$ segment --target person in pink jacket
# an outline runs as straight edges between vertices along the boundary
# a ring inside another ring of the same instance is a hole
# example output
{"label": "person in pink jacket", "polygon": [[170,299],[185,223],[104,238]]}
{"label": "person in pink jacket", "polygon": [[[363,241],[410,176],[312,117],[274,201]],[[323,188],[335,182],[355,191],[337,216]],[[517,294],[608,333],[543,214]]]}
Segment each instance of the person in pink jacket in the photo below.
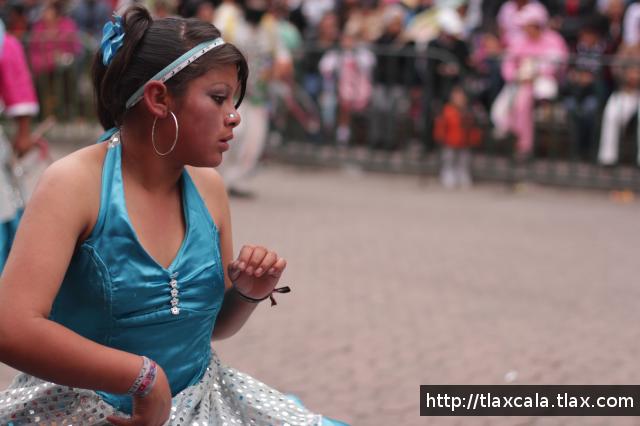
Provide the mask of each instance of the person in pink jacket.
{"label": "person in pink jacket", "polygon": [[16,186],[14,177],[10,166],[14,156],[20,157],[32,148],[33,142],[31,137],[30,126],[31,117],[38,113],[39,107],[23,49],[21,43],[14,37],[5,33],[4,26],[0,20],[0,109],[5,116],[13,118],[16,124],[16,130],[12,141],[7,140],[0,126],[0,273],[1,273],[13,239],[22,211],[24,201]]}
{"label": "person in pink jacket", "polygon": [[508,0],[501,5],[496,18],[496,24],[497,22],[501,43],[502,41],[503,46],[508,46],[513,38],[522,35],[522,29],[518,23],[518,18],[519,14],[525,6],[533,2],[533,0]]}
{"label": "person in pink jacket", "polygon": [[531,152],[533,147],[534,127],[533,111],[536,100],[549,100],[557,97],[559,75],[565,66],[568,58],[568,47],[560,34],[546,27],[548,16],[546,9],[540,3],[529,3],[519,12],[518,21],[524,32],[514,38],[507,48],[505,58],[502,67],[502,74],[506,84],[505,88],[513,93],[507,119],[504,122],[508,129],[503,129],[513,132],[517,138],[517,154],[521,157],[527,157]]}
{"label": "person in pink jacket", "polygon": [[35,75],[53,72],[57,66],[69,66],[80,52],[82,48],[79,37],[78,29],[74,21],[63,14],[63,6],[61,2],[56,1],[47,5],[40,20],[34,23],[29,44],[30,62]]}

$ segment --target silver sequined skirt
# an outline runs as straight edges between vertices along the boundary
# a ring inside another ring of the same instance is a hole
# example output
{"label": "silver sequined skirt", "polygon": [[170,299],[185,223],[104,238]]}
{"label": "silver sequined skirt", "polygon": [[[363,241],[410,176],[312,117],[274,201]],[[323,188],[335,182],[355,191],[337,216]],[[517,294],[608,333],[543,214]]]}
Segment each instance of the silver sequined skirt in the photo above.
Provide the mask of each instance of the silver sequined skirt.
{"label": "silver sequined skirt", "polygon": [[[204,376],[199,383],[185,389],[173,398],[170,419],[166,424],[171,426],[186,425],[198,426],[213,425],[292,425],[323,425],[322,416],[311,413],[286,396],[247,375],[222,364],[214,352],[211,362]],[[106,403],[93,391],[59,385],[41,380],[30,375],[19,374],[8,389],[0,392],[0,425],[16,426],[21,425],[105,425],[107,417],[113,414],[126,415],[116,412],[114,408]]]}

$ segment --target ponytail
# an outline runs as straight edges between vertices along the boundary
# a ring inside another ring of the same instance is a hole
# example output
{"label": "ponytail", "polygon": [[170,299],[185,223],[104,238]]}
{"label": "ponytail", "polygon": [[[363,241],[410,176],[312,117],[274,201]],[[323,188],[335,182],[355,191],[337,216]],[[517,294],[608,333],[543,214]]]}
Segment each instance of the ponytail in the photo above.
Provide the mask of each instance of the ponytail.
{"label": "ponytail", "polygon": [[125,108],[126,97],[123,77],[133,58],[136,50],[140,44],[146,32],[151,25],[153,20],[146,8],[139,6],[133,6],[124,13],[122,20],[125,35],[123,45],[116,53],[107,67],[103,63],[102,51],[99,49],[94,59],[92,72],[97,112],[100,122],[105,129],[116,127],[121,121]]}

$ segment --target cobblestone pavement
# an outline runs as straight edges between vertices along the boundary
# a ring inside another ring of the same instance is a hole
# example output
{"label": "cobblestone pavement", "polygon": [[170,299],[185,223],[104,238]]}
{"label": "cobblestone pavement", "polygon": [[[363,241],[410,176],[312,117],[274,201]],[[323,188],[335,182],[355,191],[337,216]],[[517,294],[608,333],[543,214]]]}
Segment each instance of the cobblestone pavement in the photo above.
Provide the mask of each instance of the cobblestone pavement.
{"label": "cobblestone pavement", "polygon": [[[476,186],[473,190],[446,192],[433,182],[418,182],[418,178],[368,174],[345,170],[305,170],[270,164],[249,183],[257,198],[231,200],[236,252],[242,243],[259,243],[275,249],[288,259],[289,265],[283,280],[294,292],[278,296],[278,307],[261,306],[237,337],[214,344],[223,361],[283,391],[298,395],[310,409],[358,425],[640,425],[635,418],[526,418],[419,418],[419,384],[639,384],[638,356],[640,352],[640,298],[638,250],[640,246],[640,203],[616,204],[602,192],[583,192],[527,187],[510,193],[501,186]],[[0,386],[6,385],[12,372],[0,367]]]}

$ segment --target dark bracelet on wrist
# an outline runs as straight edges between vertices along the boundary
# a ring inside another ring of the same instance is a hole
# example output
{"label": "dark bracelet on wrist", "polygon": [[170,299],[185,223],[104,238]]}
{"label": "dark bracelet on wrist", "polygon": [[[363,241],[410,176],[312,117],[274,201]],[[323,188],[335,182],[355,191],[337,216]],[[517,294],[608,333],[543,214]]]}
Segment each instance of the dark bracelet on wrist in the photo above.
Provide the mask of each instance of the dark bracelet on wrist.
{"label": "dark bracelet on wrist", "polygon": [[278,288],[274,288],[270,293],[265,296],[261,298],[253,298],[246,295],[239,291],[235,284],[236,283],[232,283],[232,287],[236,294],[242,299],[247,302],[256,304],[261,302],[269,298],[271,301],[271,306],[278,305],[274,297],[273,298],[273,293],[287,293],[291,292],[290,287],[286,286]]}

